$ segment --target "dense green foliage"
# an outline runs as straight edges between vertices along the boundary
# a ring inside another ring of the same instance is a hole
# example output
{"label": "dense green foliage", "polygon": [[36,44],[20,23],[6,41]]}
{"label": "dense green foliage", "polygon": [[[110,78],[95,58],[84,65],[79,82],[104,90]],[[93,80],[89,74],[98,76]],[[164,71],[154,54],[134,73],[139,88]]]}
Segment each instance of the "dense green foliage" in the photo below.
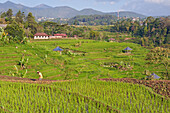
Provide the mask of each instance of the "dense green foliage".
{"label": "dense green foliage", "polygon": [[78,37],[89,38],[89,33],[87,32],[91,29],[85,26],[83,27],[70,26],[66,25],[68,24],[60,25],[57,23],[53,22],[50,22],[46,21],[48,22],[42,22],[38,23],[42,26],[43,26],[44,30],[44,32],[48,34],[49,35],[53,35],[57,33],[61,33],[69,35],[67,36],[70,37],[74,37],[74,35],[77,35]]}
{"label": "dense green foliage", "polygon": [[[16,39],[12,41],[15,42],[16,42],[17,39],[17,42],[21,42],[24,37],[27,36],[27,38],[30,37],[30,38],[33,37],[34,34],[38,32],[43,32],[43,30],[41,26],[39,25],[38,24],[35,20],[34,16],[30,12],[26,17],[23,11],[22,14],[20,10],[19,10],[15,16],[15,17],[12,18],[13,14],[12,15],[12,11],[10,8],[8,11],[1,14],[1,18],[5,18],[5,22],[1,21],[5,24],[9,24],[8,25],[5,29],[4,33],[7,34],[7,38],[11,39],[15,38]],[[9,38],[10,37],[12,38]]]}
{"label": "dense green foliage", "polygon": [[51,85],[42,85],[34,84],[16,83],[4,82],[0,81],[0,105],[2,109],[11,112],[73,112],[71,113],[80,112],[89,112],[94,113],[100,112],[104,113],[109,112],[113,113],[118,111],[123,112],[129,112],[127,113],[137,112],[141,113],[143,112],[147,113],[148,112],[156,112],[169,113],[169,103],[170,103],[169,99],[162,98],[162,97],[156,94],[156,95],[151,92],[142,86],[132,84],[117,82],[105,82],[101,81],[83,80],[79,81],[63,82],[58,82]]}
{"label": "dense green foliage", "polygon": [[[68,37],[72,37],[76,36],[81,37],[87,39],[101,40],[105,40],[109,41],[109,38],[114,38],[115,41],[120,41],[118,42],[126,41],[126,38],[128,38],[127,42],[131,42],[139,44],[145,47],[152,48],[159,46],[162,47],[168,47],[168,40],[170,36],[169,34],[170,30],[170,22],[168,17],[163,18],[163,17],[158,18],[148,17],[147,19],[133,18],[123,18],[116,20],[118,19],[114,16],[108,15],[99,15],[81,16],[77,16],[71,19],[65,24],[62,25],[58,19],[58,22],[50,22],[49,21],[41,22],[39,24],[35,21],[35,17],[30,12],[27,17],[25,17],[24,12],[18,11],[18,12],[13,20],[12,17],[12,11],[10,8],[7,12],[3,13],[2,13],[1,17],[6,18],[6,23],[13,23],[14,19],[24,31],[24,35],[28,37],[33,37],[34,34],[38,32],[44,32],[48,34],[49,35],[53,35],[56,33],[62,33],[67,34]],[[13,33],[14,29],[11,24],[11,26],[8,26],[7,30],[4,32],[11,32],[8,34],[13,36],[12,37],[16,36],[16,33]],[[19,33],[19,29],[15,29],[15,31]],[[122,33],[125,34],[123,38],[121,37]],[[108,25],[106,26],[95,26],[97,25]],[[94,26],[87,26],[89,25],[96,25]],[[82,26],[76,26],[78,25],[84,25]],[[17,37],[21,37],[19,36],[17,35]]]}
{"label": "dense green foliage", "polygon": [[5,16],[6,16],[5,20],[10,23],[12,22],[12,17],[13,13],[12,9],[10,9],[6,12]]}
{"label": "dense green foliage", "polygon": [[5,32],[8,33],[9,38],[10,37],[17,37],[17,39],[20,43],[22,41],[25,35],[25,33],[23,27],[20,25],[15,21],[12,22],[12,23],[5,28]]}
{"label": "dense green foliage", "polygon": [[[40,24],[44,27],[44,31],[48,34],[60,33],[64,33],[68,35],[69,37],[73,37],[75,35],[87,39],[101,40],[105,40],[109,41],[109,38],[114,38],[116,42],[117,41],[122,42],[122,41],[131,42],[139,44],[144,47],[153,48],[158,46],[163,47],[168,47],[168,43],[170,28],[169,19],[168,17],[164,18],[157,18],[149,17],[145,20],[139,20],[141,19],[134,20],[131,18],[125,19],[121,19],[114,22],[112,22],[114,24],[109,26],[103,26],[107,24],[98,24],[97,25],[103,25],[101,26],[87,26],[86,23],[93,21],[93,25],[96,25],[97,21],[101,19],[101,22],[106,23],[104,20],[109,20],[111,22],[108,18],[110,17],[108,16],[104,17],[100,16],[94,16],[94,15],[90,17],[92,18],[87,18],[89,17],[88,15],[86,20],[86,16],[78,16],[74,18],[76,19],[70,20],[74,25],[69,25],[65,24],[63,25],[59,25],[59,23],[51,22],[41,22]],[[84,26],[76,26],[80,24],[80,23]],[[87,22],[81,22],[83,21],[89,21]],[[95,21],[92,20],[95,19]]]}
{"label": "dense green foliage", "polygon": [[91,16],[85,15],[81,15],[83,16],[76,16],[73,18],[69,19],[68,24],[73,25],[71,24],[78,25],[111,25],[116,22],[117,18],[116,16],[108,15],[89,15]]}
{"label": "dense green foliage", "polygon": [[[38,27],[39,29],[37,22],[35,21],[35,17],[31,14],[33,13],[29,13],[27,17],[26,16],[26,21],[24,25],[25,29],[28,29],[32,32],[28,33],[29,38],[30,37],[33,37],[34,34],[38,32]],[[40,31],[42,31],[41,29]]]}
{"label": "dense green foliage", "polygon": [[23,24],[25,16],[24,12],[20,13],[22,12],[19,10],[16,15],[15,18],[16,22],[19,23]]}
{"label": "dense green foliage", "polygon": [[138,37],[139,41],[137,40],[136,39],[136,43],[141,44],[143,46],[151,46],[149,47],[163,46],[169,43],[168,40],[170,38],[169,33],[170,35],[170,22],[168,17],[164,18],[157,18],[149,17],[144,21],[133,21],[130,19],[125,20],[121,21],[117,21],[117,23],[111,29],[112,32],[118,32],[131,34],[132,37]]}

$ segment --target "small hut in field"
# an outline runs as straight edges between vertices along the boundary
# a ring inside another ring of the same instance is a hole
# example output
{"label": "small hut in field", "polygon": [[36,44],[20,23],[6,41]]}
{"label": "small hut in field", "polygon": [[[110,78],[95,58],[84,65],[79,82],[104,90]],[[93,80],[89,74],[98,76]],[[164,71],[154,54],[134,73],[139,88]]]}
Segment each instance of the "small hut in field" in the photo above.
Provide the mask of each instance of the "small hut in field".
{"label": "small hut in field", "polygon": [[160,77],[154,73],[153,74],[152,72],[151,77],[153,77],[153,79],[159,79]]}
{"label": "small hut in field", "polygon": [[128,47],[124,49],[125,53],[131,53],[132,49],[129,47]]}
{"label": "small hut in field", "polygon": [[53,49],[53,51],[59,51],[61,55],[61,51],[62,51],[64,50],[59,47],[55,47],[57,48]]}
{"label": "small hut in field", "polygon": [[160,77],[154,73],[153,73],[149,76],[147,76],[147,78],[152,79],[158,79],[162,77]]}
{"label": "small hut in field", "polygon": [[116,41],[115,40],[114,38],[110,38],[109,41],[110,42]]}

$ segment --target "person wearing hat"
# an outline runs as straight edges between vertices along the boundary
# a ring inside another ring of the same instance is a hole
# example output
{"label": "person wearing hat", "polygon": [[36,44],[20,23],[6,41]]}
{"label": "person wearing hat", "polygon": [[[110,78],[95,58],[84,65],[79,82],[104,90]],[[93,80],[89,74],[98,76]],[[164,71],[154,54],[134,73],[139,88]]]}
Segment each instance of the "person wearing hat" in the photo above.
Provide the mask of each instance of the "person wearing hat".
{"label": "person wearing hat", "polygon": [[39,76],[39,80],[42,80],[43,78],[42,73],[38,71],[37,72]]}

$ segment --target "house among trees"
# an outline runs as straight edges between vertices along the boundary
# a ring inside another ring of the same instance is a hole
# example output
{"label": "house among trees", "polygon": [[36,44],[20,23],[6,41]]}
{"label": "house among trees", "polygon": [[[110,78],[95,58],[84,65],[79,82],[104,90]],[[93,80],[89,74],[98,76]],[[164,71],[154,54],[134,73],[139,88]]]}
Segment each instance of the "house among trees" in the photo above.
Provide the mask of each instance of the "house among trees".
{"label": "house among trees", "polygon": [[74,38],[77,38],[79,36],[75,35],[74,34]]}
{"label": "house among trees", "polygon": [[116,40],[114,38],[110,38],[109,41],[112,42]]}
{"label": "house among trees", "polygon": [[49,39],[49,35],[48,35],[45,33],[37,33],[34,35],[34,39]]}
{"label": "house among trees", "polygon": [[67,35],[65,34],[54,34],[55,38],[67,38]]}
{"label": "house among trees", "polygon": [[52,39],[63,38],[67,38],[67,35],[65,34],[54,34],[54,36],[48,35],[45,33],[37,33],[34,35],[34,39]]}

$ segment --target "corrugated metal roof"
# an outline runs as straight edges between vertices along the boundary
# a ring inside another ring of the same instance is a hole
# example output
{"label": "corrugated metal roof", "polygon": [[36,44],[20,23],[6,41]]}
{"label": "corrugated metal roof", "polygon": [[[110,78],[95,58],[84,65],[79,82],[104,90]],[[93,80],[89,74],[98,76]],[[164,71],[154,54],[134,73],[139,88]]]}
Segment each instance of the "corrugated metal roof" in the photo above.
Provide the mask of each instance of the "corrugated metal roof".
{"label": "corrugated metal roof", "polygon": [[62,51],[64,50],[59,47],[55,47],[57,48],[53,49],[53,51]]}
{"label": "corrugated metal roof", "polygon": [[133,50],[129,47],[128,47],[123,50]]}
{"label": "corrugated metal roof", "polygon": [[154,79],[159,79],[160,77],[154,73],[152,73],[151,76],[153,76]]}
{"label": "corrugated metal roof", "polygon": [[149,76],[146,77],[149,78],[158,79],[162,77],[160,77],[154,73],[153,73]]}

